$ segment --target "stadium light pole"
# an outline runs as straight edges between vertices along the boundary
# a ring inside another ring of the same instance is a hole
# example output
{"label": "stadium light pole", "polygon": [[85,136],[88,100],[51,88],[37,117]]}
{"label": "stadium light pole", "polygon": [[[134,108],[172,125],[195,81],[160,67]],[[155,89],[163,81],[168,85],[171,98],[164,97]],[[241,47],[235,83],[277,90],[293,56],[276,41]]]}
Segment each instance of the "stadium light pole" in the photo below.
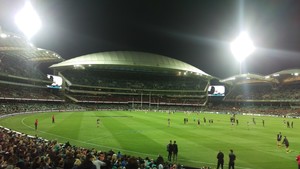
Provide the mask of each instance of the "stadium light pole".
{"label": "stadium light pole", "polygon": [[230,44],[231,51],[236,59],[238,60],[240,68],[239,67],[239,74],[242,74],[242,63],[250,54],[254,52],[255,48],[252,41],[249,36],[247,32],[241,32],[237,38]]}
{"label": "stadium light pole", "polygon": [[29,0],[26,0],[24,7],[15,15],[15,22],[19,29],[23,32],[25,36],[29,39],[33,36],[38,32],[42,25],[41,20],[40,20],[38,15],[33,8]]}

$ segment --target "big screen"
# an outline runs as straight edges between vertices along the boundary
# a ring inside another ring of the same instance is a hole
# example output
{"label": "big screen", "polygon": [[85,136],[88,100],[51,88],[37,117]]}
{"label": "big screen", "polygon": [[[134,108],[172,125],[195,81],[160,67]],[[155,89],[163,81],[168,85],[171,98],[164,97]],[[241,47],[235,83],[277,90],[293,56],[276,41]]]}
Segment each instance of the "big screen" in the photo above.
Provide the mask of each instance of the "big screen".
{"label": "big screen", "polygon": [[210,87],[209,85],[208,92],[208,96],[225,96],[225,86],[221,85],[211,85]]}
{"label": "big screen", "polygon": [[59,89],[63,88],[61,87],[62,85],[62,78],[59,76],[58,76],[47,74],[47,78],[51,80],[52,83],[46,86],[49,88]]}

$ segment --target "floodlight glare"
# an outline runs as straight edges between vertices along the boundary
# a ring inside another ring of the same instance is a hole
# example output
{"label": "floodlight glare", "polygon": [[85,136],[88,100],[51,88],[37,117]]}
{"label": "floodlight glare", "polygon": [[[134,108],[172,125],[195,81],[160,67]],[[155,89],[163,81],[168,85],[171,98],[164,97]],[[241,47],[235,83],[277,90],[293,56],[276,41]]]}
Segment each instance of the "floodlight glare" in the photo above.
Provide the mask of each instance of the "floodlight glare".
{"label": "floodlight glare", "polygon": [[0,36],[2,38],[7,38],[8,35],[4,33],[1,33]]}
{"label": "floodlight glare", "polygon": [[41,28],[42,24],[37,14],[34,10],[30,2],[26,0],[25,5],[15,16],[15,22],[20,30],[24,33],[27,38],[29,39]]}
{"label": "floodlight glare", "polygon": [[232,52],[234,56],[240,63],[247,57],[255,50],[255,48],[247,32],[241,32],[239,36],[231,43],[230,47]]}

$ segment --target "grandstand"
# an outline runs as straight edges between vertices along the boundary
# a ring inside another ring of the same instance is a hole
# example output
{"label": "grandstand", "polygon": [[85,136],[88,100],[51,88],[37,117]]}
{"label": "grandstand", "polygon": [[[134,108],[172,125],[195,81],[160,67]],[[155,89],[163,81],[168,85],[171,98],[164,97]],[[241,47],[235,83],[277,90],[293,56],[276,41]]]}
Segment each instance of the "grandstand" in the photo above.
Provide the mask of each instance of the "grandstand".
{"label": "grandstand", "polygon": [[[208,74],[190,65],[175,59],[159,55],[141,52],[120,51],[116,52],[104,52],[87,55],[64,61],[64,59],[54,52],[38,48],[29,43],[24,37],[1,30],[0,47],[0,79],[1,91],[0,99],[5,108],[2,107],[2,113],[9,111],[14,113],[17,110],[27,111],[36,110],[25,105],[38,102],[45,104],[49,104],[49,109],[53,109],[53,103],[57,109],[64,109],[70,106],[60,105],[67,101],[74,108],[81,108],[81,106],[91,108],[112,107],[126,109],[156,109],[185,106],[186,110],[190,106],[194,110],[206,105],[208,100],[207,93],[210,79],[215,78]],[[52,89],[47,88],[52,82],[48,79],[45,71],[45,67],[50,67],[54,72],[50,72],[63,78],[62,90]],[[9,109],[10,105],[21,105],[16,109]],[[80,106],[73,106],[76,104]]]}
{"label": "grandstand", "polygon": [[162,106],[204,106],[207,101],[207,92],[209,81],[213,77],[202,71],[186,63],[174,59],[159,55],[141,52],[119,51],[117,52],[106,52],[98,53],[82,56],[62,62],[50,66],[56,74],[64,78],[64,86],[66,97],[77,103],[97,103],[124,104],[128,105],[128,108],[139,109],[145,109],[158,108]]}
{"label": "grandstand", "polygon": [[229,107],[237,107],[244,108],[248,109],[247,112],[257,112],[266,114],[289,115],[294,115],[298,116],[300,111],[300,99],[299,95],[300,91],[299,85],[300,81],[299,77],[300,69],[291,69],[289,70],[285,70],[268,75],[265,76],[252,74],[244,74],[235,76],[222,80],[222,82],[227,83],[230,87],[229,91],[224,100],[223,104],[225,104]]}
{"label": "grandstand", "polygon": [[[4,104],[16,104],[16,102],[63,102],[64,100],[56,93],[48,89],[46,85],[52,83],[41,70],[41,67],[51,64],[63,61],[64,59],[60,56],[54,52],[47,50],[38,48],[30,44],[24,37],[11,33],[0,30],[0,86],[1,88],[0,93],[1,109],[5,108]],[[5,113],[4,109],[1,113]]]}

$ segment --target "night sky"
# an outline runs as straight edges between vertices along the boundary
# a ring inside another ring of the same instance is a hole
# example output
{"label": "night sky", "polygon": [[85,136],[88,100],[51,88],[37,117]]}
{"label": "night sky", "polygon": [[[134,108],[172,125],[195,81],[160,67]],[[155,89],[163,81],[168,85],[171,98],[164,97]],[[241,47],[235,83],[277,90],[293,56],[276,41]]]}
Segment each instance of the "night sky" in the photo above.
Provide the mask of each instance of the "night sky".
{"label": "night sky", "polygon": [[[300,0],[250,0],[246,1],[238,0],[158,0],[67,0],[33,0],[32,2],[43,23],[43,27],[31,40],[35,46],[54,51],[66,59],[92,53],[110,51],[140,51],[158,54],[177,59],[190,64],[213,76],[224,78],[235,75],[239,73],[239,64],[232,55],[229,46],[230,42],[235,39],[241,30],[247,30],[257,48],[255,52],[243,62],[243,73],[247,72],[265,75],[286,69],[295,68],[300,68]],[[0,26],[6,31],[20,33],[14,22],[14,15],[22,8],[24,0],[0,0]]]}

